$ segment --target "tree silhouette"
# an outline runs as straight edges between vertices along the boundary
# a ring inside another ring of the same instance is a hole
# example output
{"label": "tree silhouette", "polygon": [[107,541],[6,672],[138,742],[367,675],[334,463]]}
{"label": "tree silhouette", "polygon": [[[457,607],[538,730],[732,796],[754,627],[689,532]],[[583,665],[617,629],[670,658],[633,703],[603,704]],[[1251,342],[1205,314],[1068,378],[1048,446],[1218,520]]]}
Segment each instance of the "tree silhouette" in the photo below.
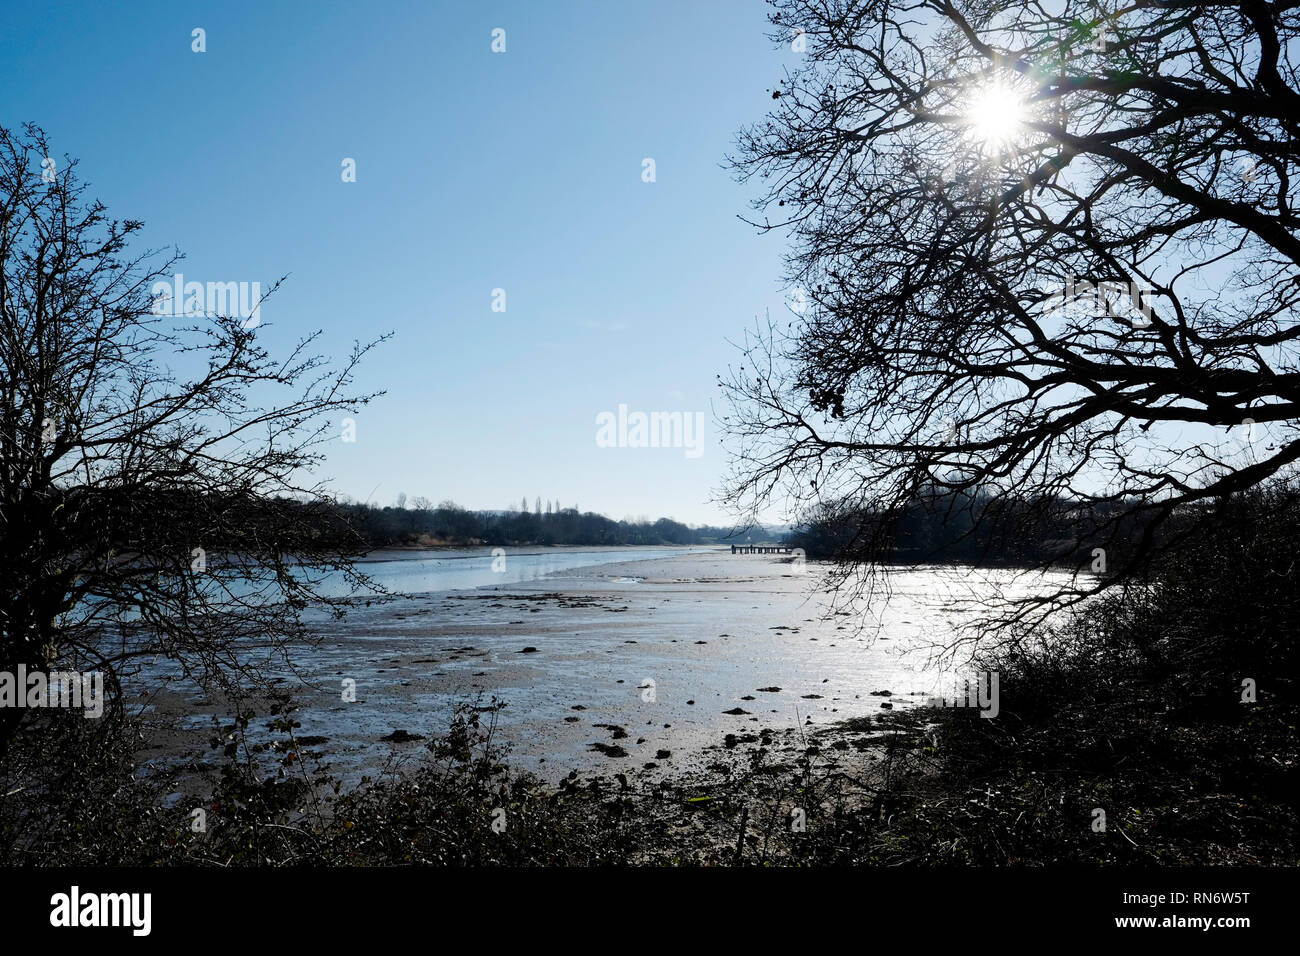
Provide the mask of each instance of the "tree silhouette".
{"label": "tree silhouette", "polygon": [[[313,334],[278,359],[259,347],[246,319],[226,314],[157,315],[151,288],[180,258],[130,253],[127,246],[143,224],[110,219],[98,201],[85,201],[73,160],[54,167],[44,132],[30,125],[18,132],[0,128],[0,670],[98,669],[114,688],[137,657],[162,655],[177,661],[194,678],[230,686],[258,676],[260,664],[304,633],[300,612],[313,603],[342,612],[348,599],[323,596],[318,587],[322,574],[338,570],[360,583],[347,558],[361,541],[322,504],[323,488],[304,484],[325,442],[339,438],[339,417],[372,397],[348,395],[352,371],[369,346],[358,346],[339,368],[310,353]],[[26,709],[0,709],[0,748],[19,730]]]}
{"label": "tree silhouette", "polygon": [[729,496],[752,514],[770,503],[875,516],[852,534],[847,559],[887,555],[897,519],[918,498],[943,498],[956,508],[981,497],[980,523],[1012,536],[1026,514],[1070,525],[1075,549],[1111,548],[1110,577],[1087,579],[1021,610],[1047,609],[1139,574],[1157,551],[1198,524],[1176,520],[1286,470],[1300,457],[1296,303],[1300,290],[1300,251],[1293,197],[1300,101],[1292,49],[1300,26],[1294,6],[1274,3],[1132,3],[1105,18],[1090,4],[861,0],[778,0],[771,16],[775,41],[807,48],[800,66],[775,88],[769,118],[741,132],[731,166],[740,180],[761,183],[755,226],[790,233],[791,320],[758,327],[742,364],[723,380],[734,441]]}

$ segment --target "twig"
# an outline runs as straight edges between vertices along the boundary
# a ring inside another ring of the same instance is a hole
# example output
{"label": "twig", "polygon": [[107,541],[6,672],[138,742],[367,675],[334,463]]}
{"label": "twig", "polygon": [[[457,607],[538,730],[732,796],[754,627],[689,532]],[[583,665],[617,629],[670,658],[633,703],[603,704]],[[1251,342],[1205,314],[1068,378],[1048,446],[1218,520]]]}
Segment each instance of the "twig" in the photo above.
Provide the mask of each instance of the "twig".
{"label": "twig", "polygon": [[742,813],[739,828],[739,833],[733,865],[739,865],[743,851],[743,844],[747,821],[748,813],[748,807],[746,804],[742,809]]}

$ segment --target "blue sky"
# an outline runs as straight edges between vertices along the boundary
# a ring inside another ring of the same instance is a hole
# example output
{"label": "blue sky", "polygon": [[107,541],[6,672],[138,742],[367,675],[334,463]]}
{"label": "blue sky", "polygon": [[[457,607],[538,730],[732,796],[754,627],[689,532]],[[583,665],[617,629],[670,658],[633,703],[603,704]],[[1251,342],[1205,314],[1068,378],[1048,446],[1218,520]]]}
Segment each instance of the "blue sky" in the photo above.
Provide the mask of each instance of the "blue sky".
{"label": "blue sky", "polygon": [[[361,370],[358,388],[388,392],[356,418],[356,442],[332,445],[325,472],[340,492],[388,504],[400,493],[497,509],[539,496],[615,516],[668,516],[694,523],[726,520],[711,499],[726,465],[715,425],[716,375],[738,359],[733,345],[765,310],[782,311],[780,236],[760,236],[738,219],[750,195],[720,166],[739,126],[763,117],[773,85],[797,55],[771,46],[761,0],[465,3],[45,3],[10,8],[0,38],[0,123],[38,122],[117,217],[144,219],[147,246],[181,248],[186,280],[269,282],[288,272],[289,282],[263,307],[261,337],[274,351],[319,327],[326,353],[344,356],[354,340],[395,333]],[[704,412],[705,453],[693,458],[679,448],[598,448],[596,418],[624,403],[630,410]],[[493,28],[506,30],[506,53],[491,52]],[[343,158],[356,160],[356,183],[341,181]],[[190,50],[195,27],[206,30],[206,53]],[[506,312],[490,308],[497,287],[506,291]],[[646,157],[655,159],[655,183],[641,179]]]}

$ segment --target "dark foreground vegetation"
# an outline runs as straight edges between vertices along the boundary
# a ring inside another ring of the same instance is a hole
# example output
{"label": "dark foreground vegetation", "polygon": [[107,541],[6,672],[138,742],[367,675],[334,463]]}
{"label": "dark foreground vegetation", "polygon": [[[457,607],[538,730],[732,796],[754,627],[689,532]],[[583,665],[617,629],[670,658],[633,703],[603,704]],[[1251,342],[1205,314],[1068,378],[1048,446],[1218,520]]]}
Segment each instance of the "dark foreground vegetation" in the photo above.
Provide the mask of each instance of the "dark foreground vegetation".
{"label": "dark foreground vegetation", "polygon": [[[767,731],[722,742],[707,769],[662,779],[628,766],[625,774],[575,776],[556,788],[511,771],[492,733],[499,703],[464,704],[450,728],[411,764],[350,788],[333,779],[309,741],[295,740],[291,707],[242,716],[213,735],[212,750],[225,764],[208,775],[203,798],[167,799],[179,786],[168,774],[139,774],[129,725],[68,717],[45,722],[14,741],[0,776],[0,860],[12,864],[374,865],[379,864],[1116,864],[1290,864],[1300,850],[1300,743],[1295,683],[1300,604],[1295,542],[1300,539],[1300,494],[1276,489],[1228,501],[1217,511],[1213,533],[1181,544],[1144,580],[1112,589],[1041,640],[1010,642],[982,652],[974,666],[999,673],[1001,706],[997,719],[983,719],[975,709],[882,709],[882,717],[804,733]],[[194,808],[205,810],[205,832],[195,832]]]}

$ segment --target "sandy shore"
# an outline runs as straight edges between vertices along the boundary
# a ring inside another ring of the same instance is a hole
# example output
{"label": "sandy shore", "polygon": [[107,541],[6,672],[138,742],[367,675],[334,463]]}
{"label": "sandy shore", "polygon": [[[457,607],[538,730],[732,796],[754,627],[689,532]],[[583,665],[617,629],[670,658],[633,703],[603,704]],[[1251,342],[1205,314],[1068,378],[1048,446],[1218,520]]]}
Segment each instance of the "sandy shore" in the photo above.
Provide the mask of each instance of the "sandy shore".
{"label": "sandy shore", "polygon": [[[278,686],[299,705],[297,734],[346,778],[376,768],[394,756],[419,753],[419,741],[385,741],[395,730],[424,739],[444,732],[455,701],[481,696],[507,701],[498,732],[512,747],[512,763],[550,780],[592,769],[667,773],[710,759],[712,749],[801,728],[811,730],[844,720],[917,705],[951,685],[951,677],[926,668],[929,648],[951,634],[954,622],[944,589],[961,586],[966,571],[924,569],[894,572],[891,600],[829,615],[826,597],[814,591],[821,570],[811,563],[801,575],[787,557],[723,552],[594,565],[526,583],[427,594],[366,609],[322,627],[320,645],[294,654],[305,682],[286,675]],[[184,690],[182,683],[160,678],[141,701],[170,731],[158,735],[148,757],[206,753],[214,717],[228,714],[226,703]],[[356,681],[356,703],[342,702],[343,679]]]}

